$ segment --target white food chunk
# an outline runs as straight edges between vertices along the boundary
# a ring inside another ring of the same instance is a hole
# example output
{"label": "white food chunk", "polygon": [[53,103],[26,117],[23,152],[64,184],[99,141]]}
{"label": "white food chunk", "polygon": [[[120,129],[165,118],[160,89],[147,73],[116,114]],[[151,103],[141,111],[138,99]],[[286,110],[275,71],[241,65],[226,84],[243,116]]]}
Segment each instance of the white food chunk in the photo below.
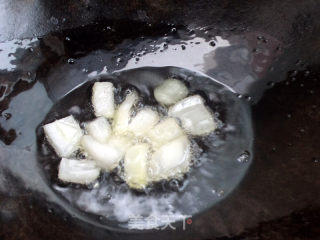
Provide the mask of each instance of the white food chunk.
{"label": "white food chunk", "polygon": [[69,157],[72,153],[78,149],[80,140],[83,134],[83,133],[77,121],[71,116],[69,116],[64,118],[60,119],[48,124],[44,125],[44,131],[47,138],[50,144],[56,152],[60,157]]}
{"label": "white food chunk", "polygon": [[180,101],[170,108],[168,114],[169,116],[179,118],[181,121],[183,128],[188,132],[193,135],[201,135],[210,133],[216,129],[216,124],[212,115],[209,111],[205,106],[202,97],[198,95],[193,95],[195,96],[188,97]]}
{"label": "white food chunk", "polygon": [[123,154],[124,157],[125,152],[133,143],[132,139],[130,137],[123,135],[112,135],[107,143],[119,149]]}
{"label": "white food chunk", "polygon": [[177,122],[177,120],[173,118],[166,118],[166,119],[157,124],[155,127],[148,131],[147,135],[150,140],[155,147],[160,146],[171,141],[172,140],[178,137],[183,135],[184,133],[182,129]]}
{"label": "white food chunk", "polygon": [[138,96],[136,92],[132,92],[127,95],[125,100],[120,105],[116,111],[115,114],[113,125],[113,131],[118,134],[122,134],[128,131],[128,127],[131,116],[131,109],[133,106],[138,100]]}
{"label": "white food chunk", "polygon": [[159,113],[149,108],[145,108],[138,112],[136,116],[132,119],[129,125],[129,130],[135,134],[137,136],[141,136],[152,128],[157,124],[159,120]]}
{"label": "white food chunk", "polygon": [[160,85],[154,89],[154,96],[155,98],[160,104],[169,105],[173,104],[180,100],[184,98],[188,95],[188,90],[184,83],[176,79],[170,79],[165,80],[161,85]]}
{"label": "white food chunk", "polygon": [[79,160],[63,158],[62,159],[59,166],[58,178],[63,181],[68,182],[83,184],[88,184],[96,180],[100,174],[100,170],[101,169],[96,166],[95,162],[86,160]]}
{"label": "white food chunk", "polygon": [[93,159],[92,160],[96,161],[97,166],[98,166],[108,171],[110,171],[116,167],[117,167],[120,160],[122,159],[123,155],[122,151],[116,147],[110,144],[104,144],[97,141],[92,137],[89,135],[84,135],[81,140],[81,144],[86,153],[88,153],[89,157]]}
{"label": "white food chunk", "polygon": [[98,117],[102,116],[108,118],[113,118],[114,114],[114,87],[112,83],[110,82],[96,82],[93,87],[92,92],[92,103],[94,110],[96,116]]}
{"label": "white food chunk", "polygon": [[125,178],[127,183],[130,187],[139,189],[143,188],[147,185],[148,181],[147,165],[150,150],[149,145],[144,143],[140,143],[129,148],[126,153],[125,156],[124,164]]}
{"label": "white food chunk", "polygon": [[182,136],[162,146],[157,150],[156,150],[152,156],[149,167],[149,175],[152,180],[157,181],[164,179],[177,178],[182,177],[183,174],[189,170],[189,168],[191,157],[191,146],[189,141],[186,136]]}
{"label": "white food chunk", "polygon": [[99,117],[94,120],[88,123],[86,123],[85,128],[88,134],[92,136],[93,138],[101,143],[106,143],[108,140],[111,134],[111,127],[107,119],[103,117]]}

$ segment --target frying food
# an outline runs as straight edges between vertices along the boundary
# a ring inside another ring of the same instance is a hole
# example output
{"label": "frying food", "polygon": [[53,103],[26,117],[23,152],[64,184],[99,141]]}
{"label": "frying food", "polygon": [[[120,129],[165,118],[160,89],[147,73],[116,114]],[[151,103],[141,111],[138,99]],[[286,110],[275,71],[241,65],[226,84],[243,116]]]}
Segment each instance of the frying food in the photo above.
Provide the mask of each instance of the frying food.
{"label": "frying food", "polygon": [[[127,91],[125,98],[120,104],[116,105],[114,96],[115,88],[111,82],[97,82],[93,85],[91,101],[96,118],[83,124],[85,129],[81,129],[79,122],[71,115],[43,126],[47,140],[61,159],[59,167],[58,177],[61,181],[82,184],[89,184],[97,180],[101,171],[115,171],[132,189],[143,189],[150,184],[158,181],[182,178],[190,169],[193,149],[190,141],[193,137],[206,135],[214,131],[217,126],[213,114],[205,104],[204,99],[198,95],[192,95],[188,97],[188,90],[182,81],[170,78],[166,80],[154,89],[154,96],[160,106],[167,108],[167,114],[160,113],[155,106],[149,106],[137,107],[137,103],[141,101],[139,95],[136,91]],[[78,151],[83,153],[84,159],[76,159]]]}

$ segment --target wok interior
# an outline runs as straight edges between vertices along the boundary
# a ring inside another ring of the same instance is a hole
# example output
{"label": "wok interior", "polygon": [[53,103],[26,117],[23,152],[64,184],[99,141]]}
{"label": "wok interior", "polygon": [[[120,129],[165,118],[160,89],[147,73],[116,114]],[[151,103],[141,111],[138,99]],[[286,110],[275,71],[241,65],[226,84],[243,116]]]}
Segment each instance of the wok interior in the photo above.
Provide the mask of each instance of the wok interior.
{"label": "wok interior", "polygon": [[[192,215],[198,214],[211,207],[232,192],[244,176],[251,162],[251,157],[244,162],[237,160],[244,151],[252,154],[252,143],[253,139],[250,113],[248,102],[239,98],[227,88],[212,79],[187,70],[173,67],[157,68],[148,67],[129,70],[111,75],[102,75],[82,85],[68,94],[54,105],[43,122],[38,128],[38,160],[46,178],[46,182],[73,207],[77,207],[90,215],[95,215],[94,219],[100,224],[104,223],[107,227],[149,229],[148,220],[152,217],[159,219],[165,216],[171,219],[164,219],[163,222],[175,222]],[[157,105],[153,97],[152,89],[171,75],[187,82],[190,94],[200,94],[204,96],[212,111],[216,113],[219,120],[218,128],[214,133],[207,136],[197,138],[193,141],[194,161],[192,170],[181,180],[163,181],[147,189],[145,193],[138,193],[132,190],[114,173],[106,173],[102,176],[98,187],[86,187],[61,183],[57,178],[57,170],[60,159],[48,145],[45,139],[42,125],[69,114],[76,107],[82,111],[73,114],[80,122],[92,120],[94,116],[91,108],[90,99],[93,81],[111,81],[118,89],[135,88],[142,98],[142,103],[150,105]],[[129,220],[134,216],[143,216],[145,224],[135,225]]]}
{"label": "wok interior", "polygon": [[[226,1],[220,6],[209,7],[206,1],[189,1],[182,5],[165,1],[142,5],[137,3],[119,4],[111,1],[105,5],[100,1],[62,5],[48,1],[39,7],[37,0],[19,5],[6,3],[2,11],[8,15],[1,24],[1,48],[1,63],[10,63],[1,68],[1,157],[1,197],[5,203],[1,205],[1,214],[5,228],[2,234],[9,236],[26,235],[25,239],[54,234],[61,239],[67,238],[76,231],[82,239],[98,237],[102,234],[110,237],[109,232],[101,232],[99,225],[94,233],[87,233],[92,225],[71,217],[76,215],[75,211],[68,213],[58,206],[65,204],[51,189],[42,170],[35,160],[36,144],[35,130],[56,102],[85,80],[90,73],[105,71],[123,70],[129,63],[136,67],[173,65],[202,72],[230,86],[252,103],[252,117],[255,139],[253,147],[254,157],[250,170],[242,182],[228,197],[200,216],[194,218],[192,226],[183,234],[179,231],[168,234],[164,231],[158,233],[159,238],[164,236],[173,238],[198,237],[202,238],[236,235],[249,238],[270,236],[275,231],[279,238],[304,236],[305,229],[314,237],[320,236],[316,223],[320,215],[317,201],[319,194],[318,168],[319,151],[317,145],[319,114],[319,79],[317,46],[319,24],[317,16],[320,7],[313,1],[284,1],[279,5],[279,1],[250,1],[246,3],[231,3]],[[35,35],[42,37],[25,42],[10,39],[30,37]],[[29,231],[29,224],[40,225],[42,230]],[[56,226],[61,231],[52,231],[52,223]],[[22,8],[25,14],[20,14]]]}

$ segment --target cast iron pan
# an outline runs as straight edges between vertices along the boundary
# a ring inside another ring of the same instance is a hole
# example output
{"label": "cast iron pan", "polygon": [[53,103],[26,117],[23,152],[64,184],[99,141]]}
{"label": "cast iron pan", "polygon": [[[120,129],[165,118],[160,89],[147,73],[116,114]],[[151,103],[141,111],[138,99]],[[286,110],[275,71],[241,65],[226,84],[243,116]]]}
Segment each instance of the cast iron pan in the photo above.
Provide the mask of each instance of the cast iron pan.
{"label": "cast iron pan", "polygon": [[[96,1],[18,1],[3,1],[0,28],[0,117],[0,239],[123,239],[142,238],[203,239],[207,238],[232,239],[318,239],[320,235],[317,223],[320,217],[319,146],[318,142],[320,115],[318,56],[319,22],[317,15],[320,5],[312,1],[248,1],[244,3],[197,1],[174,2],[161,0],[140,2]],[[172,76],[182,79],[193,92],[201,94],[222,123],[217,131],[208,139],[195,139],[204,150],[197,163],[183,181],[163,184],[148,194],[131,192],[111,175],[102,175],[100,188],[71,186],[60,183],[56,178],[57,159],[43,140],[42,124],[71,113],[79,120],[91,118],[88,100],[93,82],[108,80],[120,86],[133,86],[152,104],[151,88],[166,78]],[[172,218],[172,228],[138,229],[128,223],[129,215],[141,213],[147,215],[156,212],[162,217],[172,213],[187,216],[186,221]],[[86,114],[79,114],[71,107],[80,105]],[[249,156],[244,161],[238,161],[244,152]]]}

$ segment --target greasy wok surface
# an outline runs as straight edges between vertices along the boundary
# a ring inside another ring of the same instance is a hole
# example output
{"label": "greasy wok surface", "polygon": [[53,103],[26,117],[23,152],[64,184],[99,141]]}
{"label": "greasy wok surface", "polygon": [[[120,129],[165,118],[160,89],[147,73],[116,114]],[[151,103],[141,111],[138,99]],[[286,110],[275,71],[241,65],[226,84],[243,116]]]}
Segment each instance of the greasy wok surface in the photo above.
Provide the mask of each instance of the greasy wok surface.
{"label": "greasy wok surface", "polygon": [[[227,1],[186,1],[182,3],[167,1],[146,1],[142,3],[128,1],[121,4],[117,1],[70,1],[66,3],[62,1],[2,1],[0,28],[0,100],[0,239],[90,239],[141,238],[204,239],[208,238],[229,239],[318,239],[320,235],[318,224],[320,216],[320,188],[319,171],[320,151],[318,138],[320,118],[319,23],[318,15],[320,5],[314,1],[249,1],[237,4]],[[65,212],[62,207],[54,203],[42,186],[41,178],[37,178],[38,166],[28,161],[30,153],[36,147],[35,130],[53,104],[69,91],[86,80],[90,73],[103,71],[105,66],[108,72],[138,67],[167,65],[182,67],[204,73],[229,86],[242,96],[241,101],[247,101],[252,107],[252,120],[254,127],[253,159],[249,171],[237,188],[216,205],[202,214],[192,217],[192,223],[184,230],[162,230],[131,235],[127,233],[114,232],[90,225]],[[15,39],[34,38],[23,43]],[[30,109],[39,109],[30,114]]]}

